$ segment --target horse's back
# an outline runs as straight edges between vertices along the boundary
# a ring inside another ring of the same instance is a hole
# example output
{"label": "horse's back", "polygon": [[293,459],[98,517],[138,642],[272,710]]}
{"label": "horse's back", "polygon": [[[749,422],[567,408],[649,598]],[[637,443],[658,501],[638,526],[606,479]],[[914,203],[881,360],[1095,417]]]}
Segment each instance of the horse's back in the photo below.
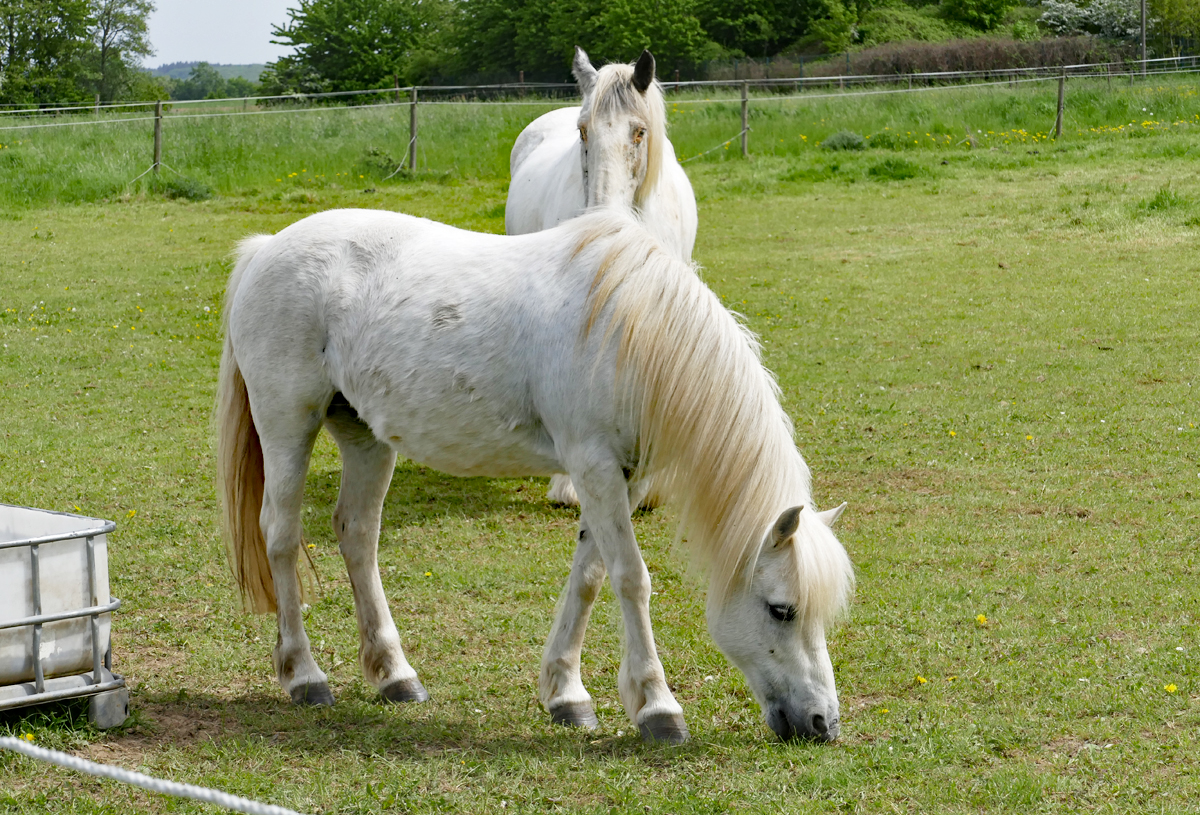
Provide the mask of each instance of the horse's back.
{"label": "horse's back", "polygon": [[339,391],[376,436],[405,456],[454,475],[548,474],[559,470],[553,438],[561,433],[561,408],[582,385],[574,356],[591,275],[571,273],[576,239],[573,229],[516,237],[476,233],[397,213],[337,209],[305,218],[258,246],[232,299],[228,331],[254,398],[270,400],[269,409],[282,409],[288,401],[294,414],[318,409]]}
{"label": "horse's back", "polygon": [[524,128],[514,143],[510,156],[510,173],[515,176],[533,153],[545,142],[563,141],[563,133],[571,134],[572,138],[566,140],[573,144],[573,136],[580,111],[578,107],[556,109],[540,116]]}
{"label": "horse's back", "polygon": [[580,108],[564,108],[544,114],[524,129],[514,144],[510,157],[510,183],[505,212],[506,232],[510,235],[526,234],[550,228],[581,213],[584,207],[585,197],[582,174],[577,157],[578,135],[576,127]]}

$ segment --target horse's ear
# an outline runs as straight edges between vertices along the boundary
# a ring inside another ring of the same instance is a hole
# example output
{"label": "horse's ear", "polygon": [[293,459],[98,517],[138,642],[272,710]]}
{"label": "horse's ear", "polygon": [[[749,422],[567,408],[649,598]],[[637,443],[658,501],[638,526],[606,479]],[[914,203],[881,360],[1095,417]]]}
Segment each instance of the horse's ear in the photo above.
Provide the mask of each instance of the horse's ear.
{"label": "horse's ear", "polygon": [[778,547],[791,538],[797,530],[803,506],[797,506],[785,510],[778,518],[772,530],[771,535],[773,546]]}
{"label": "horse's ear", "polygon": [[641,93],[645,93],[655,78],[655,59],[649,50],[644,50],[637,62],[634,69],[633,84],[636,89]]}
{"label": "horse's ear", "polygon": [[816,513],[818,518],[828,527],[832,528],[847,506],[847,502],[843,502],[842,504],[834,508],[824,511]]}
{"label": "horse's ear", "polygon": [[582,48],[576,46],[572,69],[573,74],[579,85],[582,94],[586,95],[591,91],[595,84],[597,73],[596,69],[591,65],[588,55]]}

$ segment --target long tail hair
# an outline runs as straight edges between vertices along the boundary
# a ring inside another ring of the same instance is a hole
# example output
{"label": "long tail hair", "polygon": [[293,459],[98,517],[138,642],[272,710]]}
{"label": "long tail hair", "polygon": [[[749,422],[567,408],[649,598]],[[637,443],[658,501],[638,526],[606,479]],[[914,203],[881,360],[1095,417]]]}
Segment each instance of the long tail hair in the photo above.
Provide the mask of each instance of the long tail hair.
{"label": "long tail hair", "polygon": [[217,485],[222,507],[222,525],[227,557],[240,590],[244,610],[253,613],[271,613],[277,610],[275,589],[260,521],[265,481],[263,451],[251,412],[246,384],[236,361],[228,329],[230,307],[244,270],[270,236],[256,235],[239,242],[237,260],[227,286],[224,309],[225,338],[220,366],[215,416],[217,439]]}

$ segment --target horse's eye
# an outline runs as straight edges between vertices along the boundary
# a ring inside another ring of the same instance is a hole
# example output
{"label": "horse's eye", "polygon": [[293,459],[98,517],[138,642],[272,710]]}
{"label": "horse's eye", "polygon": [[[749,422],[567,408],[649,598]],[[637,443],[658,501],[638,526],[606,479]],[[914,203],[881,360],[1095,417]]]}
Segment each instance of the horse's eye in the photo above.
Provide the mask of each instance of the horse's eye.
{"label": "horse's eye", "polygon": [[587,141],[587,128],[582,125],[578,127],[581,139],[585,144]]}
{"label": "horse's eye", "polygon": [[640,144],[643,140],[645,136],[646,132],[645,128],[640,128],[635,132],[634,139],[634,144]]}
{"label": "horse's eye", "polygon": [[782,605],[768,604],[768,609],[770,616],[779,621],[786,622],[790,622],[794,620],[796,616],[796,610],[794,606],[788,605]]}

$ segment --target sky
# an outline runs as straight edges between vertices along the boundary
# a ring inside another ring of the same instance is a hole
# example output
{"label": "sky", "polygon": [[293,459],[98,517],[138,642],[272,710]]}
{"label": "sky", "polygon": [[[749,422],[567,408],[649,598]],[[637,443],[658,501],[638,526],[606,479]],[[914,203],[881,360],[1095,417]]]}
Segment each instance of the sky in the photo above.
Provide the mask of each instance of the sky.
{"label": "sky", "polygon": [[289,52],[288,48],[270,43],[271,28],[288,20],[286,9],[299,7],[297,0],[156,0],[156,11],[149,16],[149,35],[156,54],[145,59],[144,64],[152,69],[166,63],[200,61],[227,64],[252,64],[272,61]]}

